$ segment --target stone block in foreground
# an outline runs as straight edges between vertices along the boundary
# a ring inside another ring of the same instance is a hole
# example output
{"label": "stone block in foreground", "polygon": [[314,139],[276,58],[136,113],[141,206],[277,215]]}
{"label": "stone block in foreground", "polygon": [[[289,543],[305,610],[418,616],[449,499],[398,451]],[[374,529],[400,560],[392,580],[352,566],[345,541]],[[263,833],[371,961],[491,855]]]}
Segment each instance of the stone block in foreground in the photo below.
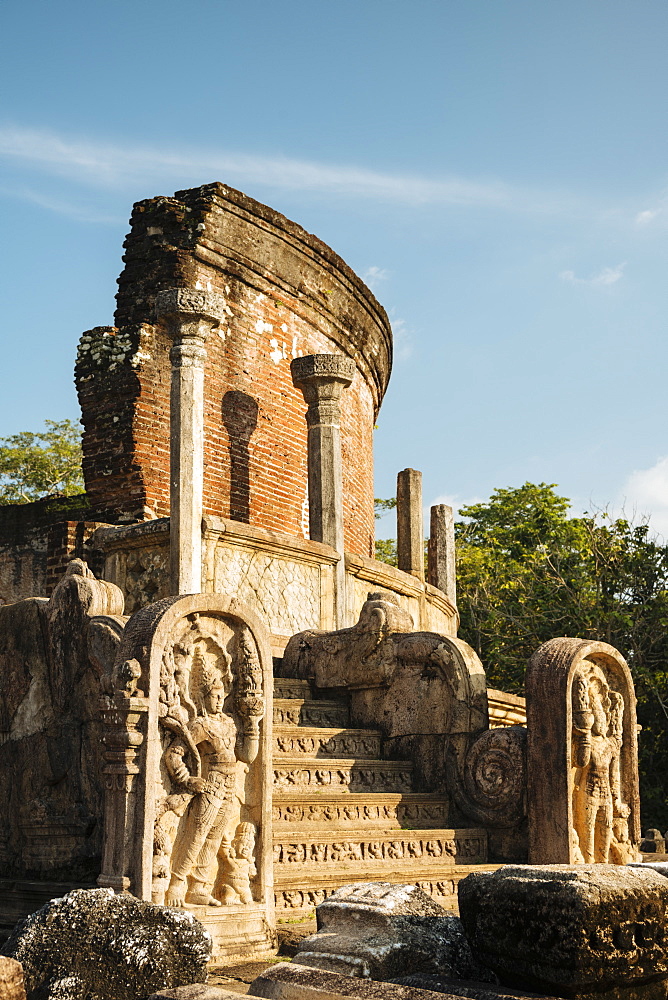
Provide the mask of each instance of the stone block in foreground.
{"label": "stone block in foreground", "polygon": [[[435,989],[423,988],[394,983],[355,978],[338,973],[302,966],[294,962],[278,964],[266,970],[251,983],[248,996],[268,998],[272,1000],[443,1000],[447,997],[461,997],[470,1000],[523,1000],[534,995],[513,992],[497,991],[494,987],[484,990],[484,984],[473,984],[474,989],[464,987],[462,991],[449,987],[443,990],[434,976]],[[424,976],[425,982],[429,981],[430,976]],[[179,996],[178,991],[174,991],[174,997]],[[538,1000],[552,1000],[542,997]]]}
{"label": "stone block in foreground", "polygon": [[667,934],[668,879],[652,871],[615,865],[576,865],[508,866],[491,873],[472,874],[459,883],[459,903],[461,918],[471,949],[477,959],[498,974],[502,982],[564,997],[583,997],[595,993],[601,996],[665,998],[668,971]]}
{"label": "stone block in foreground", "polygon": [[3,953],[21,962],[28,995],[37,990],[41,1000],[137,1000],[163,988],[169,988],[205,980],[207,963],[211,953],[211,937],[198,920],[186,911],[150,904],[125,895],[117,895],[110,889],[79,889],[51,901],[20,923],[2,949]]}
{"label": "stone block in foreground", "polygon": [[295,957],[296,963],[359,978],[366,978],[382,981],[408,974],[413,971],[449,973],[467,978],[477,978],[486,974],[473,960],[459,918],[447,912],[416,885],[395,885],[383,882],[370,882],[343,886],[317,907],[318,933],[302,940]]}

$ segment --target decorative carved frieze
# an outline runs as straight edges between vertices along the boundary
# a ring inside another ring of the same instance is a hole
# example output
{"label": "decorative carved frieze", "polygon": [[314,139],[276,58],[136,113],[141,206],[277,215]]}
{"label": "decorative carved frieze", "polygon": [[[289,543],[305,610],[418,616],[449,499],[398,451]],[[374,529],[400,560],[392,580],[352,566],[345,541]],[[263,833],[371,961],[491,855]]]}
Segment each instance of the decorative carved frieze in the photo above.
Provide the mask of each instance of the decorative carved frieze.
{"label": "decorative carved frieze", "polygon": [[310,687],[308,682],[291,678],[287,678],[275,677],[273,688],[275,700],[280,699],[297,699],[304,700],[310,698]]}
{"label": "decorative carved frieze", "polygon": [[[403,881],[417,885],[448,910],[457,910],[457,886],[460,880],[476,870],[476,866],[464,864],[453,866],[432,861],[430,865],[430,873],[427,878],[424,870],[407,873]],[[294,878],[289,886],[282,883],[277,884],[275,894],[275,904],[281,920],[305,916],[311,912],[340,886],[340,881],[323,881],[317,884],[301,884]],[[349,882],[367,882],[374,879],[373,874],[350,876]]]}
{"label": "decorative carved frieze", "polygon": [[366,840],[301,840],[296,842],[282,839],[274,842],[274,864],[277,878],[282,877],[276,868],[300,864],[333,864],[352,861],[365,862],[391,862],[402,860],[409,862],[419,859],[439,859],[443,862],[472,864],[485,862],[487,853],[487,837],[483,831],[456,831],[450,830],[407,834],[403,836],[392,834]]}
{"label": "decorative carved frieze", "polygon": [[329,757],[377,758],[381,756],[380,736],[370,731],[339,730],[325,729],[306,729],[296,733],[291,729],[274,732],[274,755],[279,758],[283,755],[305,755],[318,758]]}
{"label": "decorative carved frieze", "polygon": [[275,726],[295,725],[293,726],[332,727],[338,728],[347,726],[349,713],[346,706],[336,702],[324,701],[301,701],[294,699],[278,699],[274,702],[273,715],[273,721]]}
{"label": "decorative carved frieze", "polygon": [[322,764],[316,762],[311,765],[297,763],[293,765],[275,766],[273,770],[275,790],[305,787],[314,788],[327,788],[331,787],[359,791],[412,791],[412,765],[405,762],[381,761],[370,761],[366,764],[343,760],[334,762],[323,759]]}
{"label": "decorative carved frieze", "polygon": [[294,824],[333,825],[344,828],[363,829],[367,827],[398,828],[404,827],[426,829],[437,828],[442,829],[448,824],[448,803],[446,799],[430,799],[425,795],[374,793],[367,795],[349,792],[342,801],[339,797],[326,799],[321,794],[315,802],[309,792],[300,798],[293,795],[287,798],[275,793],[273,801],[273,817],[275,828],[283,824],[290,826]]}

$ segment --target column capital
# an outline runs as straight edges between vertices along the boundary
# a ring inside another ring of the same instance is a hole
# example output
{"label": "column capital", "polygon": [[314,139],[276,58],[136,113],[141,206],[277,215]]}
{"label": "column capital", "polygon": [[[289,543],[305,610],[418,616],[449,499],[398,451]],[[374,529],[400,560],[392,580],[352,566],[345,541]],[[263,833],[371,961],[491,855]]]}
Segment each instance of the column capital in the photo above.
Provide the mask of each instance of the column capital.
{"label": "column capital", "polygon": [[[224,317],[225,299],[217,293],[192,288],[170,288],[158,291],[155,302],[155,315],[158,322],[166,322],[172,329],[173,333],[177,334],[183,326],[189,327],[188,332],[192,337],[192,329],[193,324],[218,325]],[[206,336],[206,331],[201,335]]]}
{"label": "column capital", "polygon": [[312,402],[326,395],[331,396],[332,387],[339,394],[341,389],[350,385],[356,372],[356,366],[353,360],[343,355],[335,354],[319,354],[295,358],[291,363],[291,370],[293,382],[301,388],[307,402]]}

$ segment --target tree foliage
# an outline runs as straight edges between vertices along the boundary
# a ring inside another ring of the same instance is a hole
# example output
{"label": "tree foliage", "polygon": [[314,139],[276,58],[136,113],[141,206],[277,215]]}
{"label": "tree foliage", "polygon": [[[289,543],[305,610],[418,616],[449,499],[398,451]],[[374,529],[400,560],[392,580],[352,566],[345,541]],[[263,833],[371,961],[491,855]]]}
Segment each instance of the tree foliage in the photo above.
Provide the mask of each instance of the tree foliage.
{"label": "tree foliage", "polygon": [[51,494],[70,496],[85,492],[81,464],[81,431],[71,420],[54,421],[46,419],[44,432],[23,432],[0,439],[0,505],[26,503]]}
{"label": "tree foliage", "polygon": [[[632,671],[638,699],[638,718],[643,728],[639,738],[643,824],[664,829],[668,826],[668,548],[652,537],[647,524],[635,524],[624,518],[611,518],[606,512],[569,517],[570,501],[556,492],[554,484],[525,484],[518,488],[496,489],[488,501],[463,507],[456,525],[458,604],[461,620],[459,635],[476,649],[485,668],[489,685],[523,695],[525,667],[531,655],[544,641],[556,636],[570,636],[608,641],[625,656]],[[390,539],[377,542],[377,558],[396,564],[396,544]]]}
{"label": "tree foliage", "polygon": [[460,635],[476,649],[486,669],[489,685],[523,694],[525,666],[530,656],[541,643],[555,636],[566,635],[607,641],[625,655],[633,674],[638,700],[638,716],[643,728],[639,741],[643,822],[664,829],[668,822],[668,548],[651,537],[648,524],[634,524],[623,518],[610,518],[606,513],[569,517],[569,500],[556,494],[554,485],[527,483],[516,489],[496,489],[488,502],[471,505],[459,511],[466,520],[457,522],[458,602],[461,619]]}
{"label": "tree foliage", "polygon": [[[396,567],[397,565],[397,546],[396,539],[376,539],[375,544],[375,558],[380,561]],[[386,499],[374,498],[374,512],[376,521],[390,511],[396,509],[396,497]]]}

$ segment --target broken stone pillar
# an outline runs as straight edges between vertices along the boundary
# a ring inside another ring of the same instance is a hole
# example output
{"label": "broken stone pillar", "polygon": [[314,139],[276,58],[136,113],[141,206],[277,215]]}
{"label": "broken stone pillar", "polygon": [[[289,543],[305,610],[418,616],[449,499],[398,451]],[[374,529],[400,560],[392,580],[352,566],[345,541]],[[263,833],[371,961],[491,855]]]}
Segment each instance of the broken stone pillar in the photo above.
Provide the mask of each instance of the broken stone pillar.
{"label": "broken stone pillar", "polygon": [[342,355],[307,355],[290,362],[293,381],[300,389],[308,406],[306,417],[308,432],[309,531],[311,539],[328,544],[342,555],[336,568],[335,591],[335,613],[337,626],[342,627],[345,623],[345,577],[341,448],[340,433],[340,401],[342,390],[351,384],[356,370],[353,360]]}
{"label": "broken stone pillar", "polygon": [[170,594],[201,593],[201,539],[204,429],[203,425],[205,344],[212,327],[218,324],[223,306],[221,297],[215,293],[184,288],[174,288],[160,291],[156,298],[156,318],[168,326],[173,340],[170,358],[172,368],[170,407]]}
{"label": "broken stone pillar", "polygon": [[397,479],[397,560],[398,568],[424,581],[424,545],[422,499],[422,472],[408,468],[399,473]]}
{"label": "broken stone pillar", "polygon": [[445,593],[453,605],[456,605],[456,566],[454,520],[452,507],[444,504],[431,506],[430,535],[428,543],[428,582]]}

